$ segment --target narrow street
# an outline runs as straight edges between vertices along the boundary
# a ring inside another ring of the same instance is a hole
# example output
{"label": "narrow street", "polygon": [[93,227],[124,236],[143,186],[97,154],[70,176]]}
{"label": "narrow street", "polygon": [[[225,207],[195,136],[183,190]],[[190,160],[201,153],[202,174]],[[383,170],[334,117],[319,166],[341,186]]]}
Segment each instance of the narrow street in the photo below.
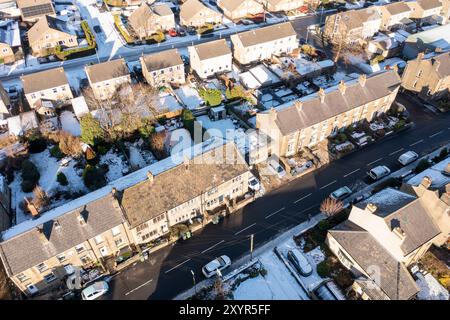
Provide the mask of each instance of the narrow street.
{"label": "narrow street", "polygon": [[321,168],[314,172],[291,182],[255,201],[237,213],[226,218],[218,225],[208,225],[187,241],[156,251],[146,262],[140,262],[116,275],[111,282],[111,290],[106,299],[170,299],[193,285],[191,270],[195,272],[198,281],[202,280],[201,267],[217,256],[224,254],[235,260],[249,252],[250,243],[249,236],[254,233],[255,247],[260,246],[290,228],[306,220],[309,214],[316,214],[323,199],[336,189],[345,185],[350,187],[362,180],[367,183],[366,172],[375,165],[385,164],[393,171],[401,168],[395,159],[407,149],[416,151],[419,155],[423,155],[450,141],[450,114],[442,114],[436,115],[419,106],[414,106],[400,95],[398,100],[407,107],[415,124],[414,128],[392,136]]}

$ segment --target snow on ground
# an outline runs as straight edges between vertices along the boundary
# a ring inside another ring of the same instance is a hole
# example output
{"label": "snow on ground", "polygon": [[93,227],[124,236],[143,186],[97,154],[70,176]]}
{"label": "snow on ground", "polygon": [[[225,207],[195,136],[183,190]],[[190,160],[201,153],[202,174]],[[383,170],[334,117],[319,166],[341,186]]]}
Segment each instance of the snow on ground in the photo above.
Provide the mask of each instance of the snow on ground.
{"label": "snow on ground", "polygon": [[81,128],[79,123],[74,113],[73,113],[69,111],[64,111],[60,116],[61,125],[62,129],[63,130],[69,133],[74,136],[80,136],[81,134]]}
{"label": "snow on ground", "polygon": [[449,292],[429,273],[424,276],[422,273],[418,272],[416,275],[418,278],[415,283],[420,287],[420,291],[418,294],[418,300],[449,300],[450,298]]}
{"label": "snow on ground", "polygon": [[147,165],[143,157],[137,148],[131,145],[130,147],[129,145],[129,153],[130,155],[129,160],[132,167],[138,168],[142,168]]}
{"label": "snow on ground", "polygon": [[345,72],[339,71],[335,73],[334,73],[331,78],[329,76],[328,78],[324,75],[314,78],[312,82],[316,85],[321,88],[326,88],[334,86],[338,84],[342,80],[346,81],[347,79],[347,75]]}
{"label": "snow on ground", "polygon": [[[46,150],[40,153],[30,155],[30,160],[35,164],[39,171],[40,175],[39,184],[48,195],[50,196],[54,195],[57,190],[64,190],[74,192],[88,192],[81,178],[77,173],[74,167],[76,161],[72,159],[67,166],[61,166],[61,160],[51,157],[48,148]],[[28,197],[32,197],[34,193],[24,193],[21,188],[21,182],[22,182],[20,170],[15,173],[13,182],[9,185],[11,189],[11,200],[12,206],[16,211],[16,224],[31,218],[32,217],[28,215],[20,208],[25,196]],[[58,172],[62,172],[66,175],[69,185],[65,187],[61,186],[56,180]],[[60,204],[61,200],[54,202],[53,200],[51,206],[54,207]]]}
{"label": "snow on ground", "polygon": [[203,105],[204,103],[203,99],[200,97],[196,89],[192,88],[188,86],[183,86],[178,89],[174,90],[180,100],[184,103],[187,108],[191,110],[199,107]]}
{"label": "snow on ground", "polygon": [[118,154],[111,149],[106,154],[101,157],[100,164],[107,164],[109,169],[106,174],[106,178],[108,182],[110,182],[120,178],[124,175],[130,172],[130,170],[124,155]]}
{"label": "snow on ground", "polygon": [[443,175],[442,172],[450,162],[450,158],[447,158],[428,169],[411,178],[407,183],[416,186],[420,184],[425,176],[431,178],[432,182],[432,188],[438,188],[447,184],[450,183],[450,177]]}
{"label": "snow on ground", "polygon": [[183,109],[182,108],[182,106],[181,106],[173,95],[166,93],[160,93],[159,95],[158,104],[159,110],[164,112],[166,109],[170,112],[172,112]]}

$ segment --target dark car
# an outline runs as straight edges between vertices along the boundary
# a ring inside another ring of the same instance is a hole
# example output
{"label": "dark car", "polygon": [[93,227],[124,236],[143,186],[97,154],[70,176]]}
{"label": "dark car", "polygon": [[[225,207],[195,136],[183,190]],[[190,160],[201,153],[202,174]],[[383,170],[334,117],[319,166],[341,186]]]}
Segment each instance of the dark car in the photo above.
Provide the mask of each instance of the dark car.
{"label": "dark car", "polygon": [[96,33],[102,33],[101,27],[97,25],[96,24],[93,28]]}
{"label": "dark car", "polygon": [[215,36],[214,33],[210,32],[206,33],[204,33],[199,36],[202,38],[211,38]]}
{"label": "dark car", "polygon": [[193,27],[188,27],[187,26],[186,31],[189,35],[196,35],[197,33],[196,29]]}
{"label": "dark car", "polygon": [[81,78],[80,85],[80,89],[88,88],[89,86],[89,82],[87,78],[83,78],[82,80]]}
{"label": "dark car", "polygon": [[181,28],[179,29],[178,30],[178,36],[183,37],[185,37],[187,34],[185,30]]}
{"label": "dark car", "polygon": [[302,38],[300,38],[299,43],[302,45],[306,44],[306,39]]}

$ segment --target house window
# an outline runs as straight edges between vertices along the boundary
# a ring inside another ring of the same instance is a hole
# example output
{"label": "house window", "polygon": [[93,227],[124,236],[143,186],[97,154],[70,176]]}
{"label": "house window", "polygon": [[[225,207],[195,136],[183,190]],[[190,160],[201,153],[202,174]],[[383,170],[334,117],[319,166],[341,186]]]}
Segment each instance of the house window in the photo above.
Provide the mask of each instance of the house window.
{"label": "house window", "polygon": [[66,87],[64,86],[62,86],[61,89],[62,91],[66,91]]}
{"label": "house window", "polygon": [[7,53],[8,51],[7,47],[6,49],[5,47],[2,51],[4,52],[2,53]]}
{"label": "house window", "polygon": [[29,278],[23,273],[18,274],[16,277],[21,283],[22,283],[28,280]]}
{"label": "house window", "polygon": [[53,93],[57,93],[57,88],[54,88],[52,89]]}
{"label": "house window", "polygon": [[56,277],[53,272],[51,273],[50,273],[45,276],[44,275],[44,280],[48,283],[50,283],[55,280],[56,280]]}
{"label": "house window", "polygon": [[95,242],[97,245],[102,243],[103,241],[103,237],[99,235],[100,236],[97,236],[94,238]]}
{"label": "house window", "polygon": [[119,238],[115,240],[115,245],[118,247],[123,244],[123,239],[121,238]]}
{"label": "house window", "polygon": [[91,260],[89,256],[82,256],[84,257],[80,257],[80,261],[81,261],[83,265],[85,265],[91,262]]}
{"label": "house window", "polygon": [[139,232],[148,227],[148,223],[143,223],[145,224],[142,224],[136,228],[136,231]]}
{"label": "house window", "polygon": [[35,94],[31,94],[31,98],[34,99],[36,98],[36,95]]}
{"label": "house window", "polygon": [[39,264],[36,266],[37,270],[41,273],[47,270],[48,268],[46,264],[44,263],[40,263],[42,264]]}
{"label": "house window", "polygon": [[115,227],[110,231],[112,231],[112,235],[115,236],[119,235],[121,233],[120,231],[120,227],[118,226],[116,227]]}
{"label": "house window", "polygon": [[352,266],[351,260],[339,249],[338,252],[338,256],[341,261],[344,265],[345,266],[350,269]]}
{"label": "house window", "polygon": [[58,255],[57,258],[60,263],[64,262],[66,259],[65,255],[61,254],[62,255]]}
{"label": "house window", "polygon": [[85,250],[85,249],[84,245],[79,245],[75,247],[75,249],[77,253],[80,253]]}

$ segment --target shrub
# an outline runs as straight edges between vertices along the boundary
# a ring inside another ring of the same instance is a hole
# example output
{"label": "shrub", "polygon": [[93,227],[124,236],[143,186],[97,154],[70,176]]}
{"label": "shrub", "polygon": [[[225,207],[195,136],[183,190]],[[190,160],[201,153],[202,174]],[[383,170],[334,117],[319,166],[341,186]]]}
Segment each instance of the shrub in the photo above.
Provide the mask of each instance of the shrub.
{"label": "shrub", "polygon": [[85,168],[82,175],[85,185],[92,191],[100,188],[106,185],[105,171],[100,168],[88,164]]}
{"label": "shrub", "polygon": [[160,132],[154,133],[150,136],[150,146],[153,153],[156,157],[156,158],[160,160],[165,158],[167,156],[165,148],[166,132],[164,131]]}
{"label": "shrub", "polygon": [[261,276],[265,277],[267,274],[268,273],[266,269],[265,268],[261,268],[260,271]]}
{"label": "shrub", "polygon": [[443,148],[440,152],[440,154],[432,159],[435,163],[439,162],[445,159],[449,154],[449,150],[447,148]]}
{"label": "shrub", "polygon": [[343,210],[343,203],[340,201],[330,198],[326,198],[322,203],[320,207],[320,210],[329,217],[331,217],[335,215]]}
{"label": "shrub", "polygon": [[422,159],[418,164],[414,170],[415,173],[419,173],[429,168],[431,165],[428,160],[429,159]]}
{"label": "shrub", "polygon": [[46,142],[39,133],[35,132],[34,132],[27,136],[27,140],[29,145],[29,149],[28,147],[30,153],[39,153],[45,150],[47,146]]}
{"label": "shrub", "polygon": [[31,192],[36,186],[39,180],[40,176],[40,174],[37,168],[34,164],[34,163],[28,160],[24,160],[22,164],[21,176],[22,178],[22,190],[25,192]]}
{"label": "shrub", "polygon": [[221,90],[216,89],[200,88],[198,92],[199,92],[199,94],[206,103],[207,105],[212,107],[220,105],[222,101],[222,95],[220,91]]}
{"label": "shrub", "polygon": [[64,157],[64,155],[61,151],[58,145],[53,146],[50,150],[50,155],[55,158],[60,159]]}
{"label": "shrub", "polygon": [[242,99],[248,99],[247,94],[242,86],[236,85],[231,89],[227,89],[225,94],[227,99],[229,100]]}
{"label": "shrub", "polygon": [[394,126],[394,131],[398,131],[399,130],[405,126],[405,120],[402,119],[398,121]]}
{"label": "shrub", "polygon": [[326,231],[326,230],[330,229],[331,226],[328,220],[322,220],[317,224],[317,228],[322,231]]}
{"label": "shrub", "polygon": [[142,124],[138,129],[140,136],[144,139],[148,139],[155,130],[153,124],[151,120],[147,118],[143,118],[145,119],[142,119]]}
{"label": "shrub", "polygon": [[98,143],[103,141],[105,138],[105,132],[101,127],[100,122],[96,119],[89,113],[82,117],[80,121],[81,131],[81,140],[86,143],[93,146]]}
{"label": "shrub", "polygon": [[68,181],[66,176],[63,172],[59,172],[57,175],[57,181],[60,185],[65,186],[69,185],[68,184]]}
{"label": "shrub", "polygon": [[182,117],[183,124],[184,128],[185,128],[193,135],[194,128],[194,124],[195,118],[191,111],[187,109],[183,109],[181,117]]}
{"label": "shrub", "polygon": [[325,260],[321,262],[317,265],[317,273],[323,278],[330,277],[331,273],[330,267],[329,266],[327,260]]}

